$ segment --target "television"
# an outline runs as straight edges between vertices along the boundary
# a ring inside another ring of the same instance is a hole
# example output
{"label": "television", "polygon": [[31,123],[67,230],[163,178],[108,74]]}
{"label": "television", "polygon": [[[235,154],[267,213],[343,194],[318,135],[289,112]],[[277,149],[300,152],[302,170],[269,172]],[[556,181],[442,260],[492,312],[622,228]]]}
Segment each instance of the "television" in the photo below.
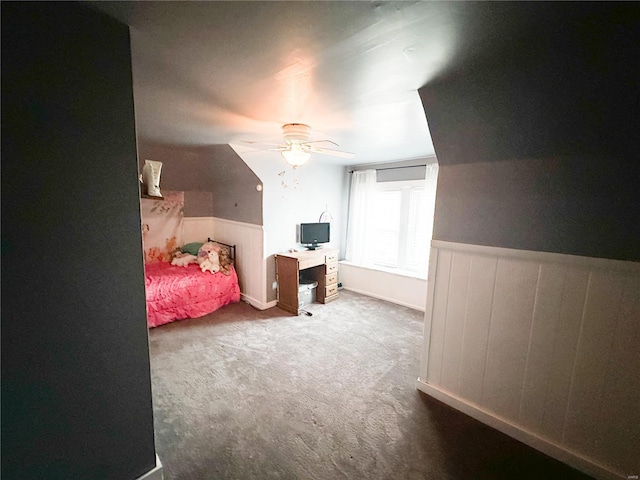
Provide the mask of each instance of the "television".
{"label": "television", "polygon": [[319,244],[328,243],[330,240],[330,223],[300,223],[300,243],[309,250],[315,250]]}

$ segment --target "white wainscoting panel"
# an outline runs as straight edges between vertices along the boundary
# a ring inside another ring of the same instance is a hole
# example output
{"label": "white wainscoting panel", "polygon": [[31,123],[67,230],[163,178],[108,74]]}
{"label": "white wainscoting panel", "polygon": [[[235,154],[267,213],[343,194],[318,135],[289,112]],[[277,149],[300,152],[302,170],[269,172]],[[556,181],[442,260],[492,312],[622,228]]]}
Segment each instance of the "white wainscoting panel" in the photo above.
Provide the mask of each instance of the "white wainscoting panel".
{"label": "white wainscoting panel", "polygon": [[339,270],[339,280],[345,289],[377,298],[418,310],[424,311],[426,302],[427,280],[360,266],[341,260]]}
{"label": "white wainscoting panel", "polygon": [[418,388],[556,458],[599,478],[629,478],[640,473],[640,263],[432,241],[427,302],[425,316],[425,340]]}
{"label": "white wainscoting panel", "polygon": [[460,394],[470,399],[475,403],[481,403],[483,388],[483,376],[485,365],[486,354],[489,337],[489,328],[491,317],[493,295],[497,265],[497,259],[488,257],[471,257],[471,261],[468,282],[473,288],[467,287],[466,309],[464,323],[464,334],[462,346],[460,365],[460,381],[459,390]]}
{"label": "white wainscoting panel", "polygon": [[184,219],[183,230],[185,242],[204,241],[209,237],[218,241],[236,246],[236,269],[243,299],[247,301],[257,308],[264,309],[275,306],[275,302],[266,302],[266,259],[264,253],[264,232],[262,226],[213,217],[188,217]]}

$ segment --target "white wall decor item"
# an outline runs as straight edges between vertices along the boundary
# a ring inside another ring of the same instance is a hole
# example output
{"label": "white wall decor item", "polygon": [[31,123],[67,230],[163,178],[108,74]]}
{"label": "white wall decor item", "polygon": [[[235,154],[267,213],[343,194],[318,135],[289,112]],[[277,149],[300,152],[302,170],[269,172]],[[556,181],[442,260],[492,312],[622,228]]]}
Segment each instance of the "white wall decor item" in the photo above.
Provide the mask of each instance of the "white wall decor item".
{"label": "white wall decor item", "polygon": [[149,160],[146,160],[142,170],[142,176],[143,182],[146,188],[146,195],[157,197],[162,197],[160,190],[160,178],[162,167],[162,162]]}
{"label": "white wall decor item", "polygon": [[321,214],[319,218],[319,222],[322,223],[332,223],[333,221],[333,216],[329,210],[328,209],[328,205],[326,205],[324,210]]}

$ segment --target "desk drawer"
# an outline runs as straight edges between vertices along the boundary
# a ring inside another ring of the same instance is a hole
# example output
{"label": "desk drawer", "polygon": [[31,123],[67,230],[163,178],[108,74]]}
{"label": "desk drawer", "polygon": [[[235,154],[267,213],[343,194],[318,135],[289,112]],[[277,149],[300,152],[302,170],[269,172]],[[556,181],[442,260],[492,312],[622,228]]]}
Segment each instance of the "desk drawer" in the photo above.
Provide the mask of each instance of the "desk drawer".
{"label": "desk drawer", "polygon": [[336,253],[331,253],[333,254],[329,254],[325,255],[325,263],[333,263],[338,261],[338,254]]}
{"label": "desk drawer", "polygon": [[338,292],[338,288],[337,284],[333,284],[325,287],[325,298],[333,296],[337,294]]}
{"label": "desk drawer", "polygon": [[338,298],[339,297],[338,293],[335,294],[329,297],[326,297],[320,302],[325,304],[330,302]]}
{"label": "desk drawer", "polygon": [[328,285],[336,284],[338,279],[338,275],[337,272],[335,272],[327,275],[325,275],[325,286],[330,286]]}
{"label": "desk drawer", "polygon": [[336,262],[337,263],[326,264],[325,267],[325,274],[337,273],[339,264]]}
{"label": "desk drawer", "polygon": [[321,265],[324,263],[322,256],[315,256],[315,257],[299,259],[299,265],[297,269],[302,270],[316,266]]}

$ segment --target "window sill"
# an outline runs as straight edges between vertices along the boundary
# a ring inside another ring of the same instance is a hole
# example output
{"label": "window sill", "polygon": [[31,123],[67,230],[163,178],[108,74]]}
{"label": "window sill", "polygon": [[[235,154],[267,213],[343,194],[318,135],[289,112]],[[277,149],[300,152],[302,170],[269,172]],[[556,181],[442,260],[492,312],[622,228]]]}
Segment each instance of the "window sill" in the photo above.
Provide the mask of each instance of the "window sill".
{"label": "window sill", "polygon": [[342,265],[346,265],[368,270],[381,272],[404,277],[408,278],[412,278],[418,280],[426,281],[427,279],[426,275],[422,276],[418,273],[400,269],[386,267],[375,265],[364,265],[358,264],[347,260],[343,260],[339,262]]}

